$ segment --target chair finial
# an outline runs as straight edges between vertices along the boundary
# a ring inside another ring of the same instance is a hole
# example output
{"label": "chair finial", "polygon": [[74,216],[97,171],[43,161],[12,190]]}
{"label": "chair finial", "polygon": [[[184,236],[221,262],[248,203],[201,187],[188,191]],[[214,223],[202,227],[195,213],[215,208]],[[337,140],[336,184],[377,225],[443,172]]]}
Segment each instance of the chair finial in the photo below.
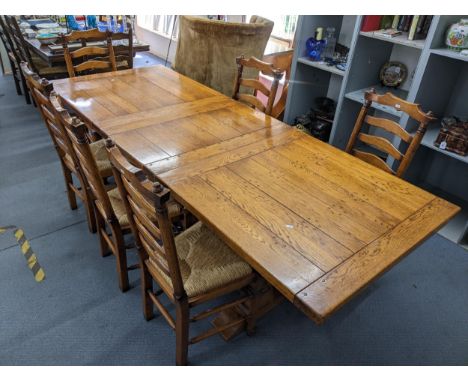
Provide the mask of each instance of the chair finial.
{"label": "chair finial", "polygon": [[154,182],[153,185],[153,192],[158,193],[162,192],[164,188],[161,183],[157,182]]}
{"label": "chair finial", "polygon": [[107,138],[105,141],[106,148],[110,149],[111,148],[115,146],[115,145],[114,141],[110,138]]}

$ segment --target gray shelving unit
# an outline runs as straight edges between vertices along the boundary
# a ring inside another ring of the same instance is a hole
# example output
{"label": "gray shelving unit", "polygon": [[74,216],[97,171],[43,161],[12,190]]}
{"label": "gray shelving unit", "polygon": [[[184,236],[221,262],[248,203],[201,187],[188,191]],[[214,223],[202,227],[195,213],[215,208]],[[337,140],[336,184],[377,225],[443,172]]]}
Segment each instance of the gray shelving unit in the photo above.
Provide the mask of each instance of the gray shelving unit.
{"label": "gray shelving unit", "polygon": [[[362,16],[300,16],[295,39],[295,49],[291,73],[291,80],[284,121],[293,124],[295,117],[306,112],[313,106],[315,97],[326,96],[335,100],[337,105],[329,143],[341,149],[346,145],[363,101],[364,92],[372,87],[379,93],[390,91],[401,98],[421,104],[424,110],[432,110],[439,120],[430,125],[427,132],[406,176],[407,180],[462,207],[462,212],[438,232],[468,249],[468,156],[464,157],[436,147],[433,143],[440,129],[440,118],[452,115],[468,118],[468,57],[443,47],[448,26],[468,16],[456,15],[452,16],[434,16],[426,40],[408,41],[405,35],[393,38],[382,37],[371,32],[360,32]],[[325,64],[310,61],[305,55],[305,41],[313,35],[316,27],[335,27],[339,42],[350,48],[347,68],[344,72]],[[391,60],[403,62],[408,67],[408,77],[399,89],[389,89],[379,85],[379,71],[383,64]],[[416,125],[407,116],[391,108],[376,106],[373,110],[374,115],[393,119],[410,132],[415,132]],[[393,144],[397,147],[402,143],[395,137]],[[389,157],[388,165],[395,165]],[[377,130],[377,134],[386,134]]]}

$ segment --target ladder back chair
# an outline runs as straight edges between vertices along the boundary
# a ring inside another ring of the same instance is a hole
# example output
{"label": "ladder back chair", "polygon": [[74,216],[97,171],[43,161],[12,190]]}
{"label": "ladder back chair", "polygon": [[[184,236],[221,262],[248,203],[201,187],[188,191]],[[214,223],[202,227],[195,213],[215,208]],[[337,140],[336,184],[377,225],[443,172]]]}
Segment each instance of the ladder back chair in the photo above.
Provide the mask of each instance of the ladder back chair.
{"label": "ladder back chair", "polygon": [[[402,177],[412,160],[426,131],[428,123],[435,120],[431,112],[424,113],[418,104],[411,103],[399,98],[388,92],[383,95],[376,94],[374,88],[365,93],[364,102],[356,121],[345,151],[381,169],[398,177]],[[419,123],[416,133],[412,135],[405,130],[396,122],[388,119],[375,117],[367,114],[373,102],[392,107],[398,111],[404,112]],[[400,152],[388,139],[380,136],[376,136],[361,132],[364,123],[370,126],[380,128],[396,136],[406,143],[407,147],[404,153]],[[356,144],[358,140],[365,144],[393,157],[399,163],[395,172],[381,157],[374,154],[357,149]]]}
{"label": "ladder back chair", "polygon": [[69,136],[75,153],[77,158],[85,181],[89,189],[94,207],[100,244],[101,256],[104,257],[112,253],[116,259],[117,272],[119,287],[122,292],[126,292],[129,288],[128,271],[138,268],[135,265],[127,267],[126,248],[124,236],[131,232],[126,211],[118,190],[116,187],[110,189],[106,188],[98,168],[95,158],[92,153],[86,131],[86,126],[79,118],[70,116],[66,110],[60,108],[59,100],[56,98],[54,105],[58,103],[57,112]]}
{"label": "ladder back chair", "polygon": [[[195,322],[243,303],[252,299],[247,291],[234,300],[196,314],[190,317],[190,311],[192,307],[246,287],[254,280],[255,276],[250,266],[239,258],[223,241],[199,221],[185,231],[174,237],[168,209],[171,191],[158,182],[151,170],[134,167],[114,143],[109,139],[107,144],[116,179],[124,201],[140,259],[144,316],[149,321],[153,316],[153,304],[176,333],[176,365],[187,365],[188,346],[235,326],[246,324],[248,333],[253,333],[254,320],[251,314],[217,328],[213,328],[189,339],[189,323]],[[163,292],[175,306],[175,319],[158,298]],[[160,289],[153,292],[153,279]]]}
{"label": "ladder back chair", "polygon": [[4,16],[11,35],[11,37],[19,56],[20,62],[27,62],[30,68],[42,78],[43,77],[47,79],[57,79],[66,77],[67,73],[65,66],[49,66],[42,58],[30,51],[15,16]]}
{"label": "ladder back chair", "polygon": [[[102,72],[117,70],[116,61],[110,32],[102,32],[97,29],[92,29],[84,31],[73,31],[67,35],[62,35],[62,42],[64,50],[64,56],[69,77],[74,77],[78,75]],[[74,51],[70,51],[70,43],[80,42],[82,47]],[[96,45],[96,43],[105,43],[105,47]],[[75,60],[80,62],[75,64]]]}
{"label": "ladder back chair", "polygon": [[111,38],[112,42],[120,42],[117,44],[113,45],[115,59],[117,70],[132,69],[133,67],[133,58],[134,54],[133,49],[133,31],[130,25],[128,28],[128,32],[111,33]]}
{"label": "ladder back chair", "polygon": [[[85,207],[88,223],[88,227],[91,232],[96,232],[96,228],[94,212],[86,185],[79,170],[79,166],[68,136],[60,120],[56,117],[55,108],[52,104],[49,97],[53,94],[53,84],[46,79],[42,79],[28,67],[27,63],[23,62],[21,68],[28,85],[33,98],[43,119],[59,158],[64,176],[67,195],[70,207],[73,210],[77,209],[77,202],[76,197],[81,199]],[[77,185],[74,184],[73,174],[78,181]]]}
{"label": "ladder back chair", "polygon": [[284,71],[284,84],[282,88],[281,94],[277,101],[275,101],[272,109],[271,116],[278,119],[283,120],[284,114],[287,98],[289,87],[289,82],[292,62],[294,50],[284,52],[278,53],[262,58],[265,62],[270,63],[278,70]]}
{"label": "ladder back chair", "polygon": [[[244,56],[236,57],[236,61],[238,69],[236,77],[233,95],[233,99],[240,101],[263,112],[268,115],[272,115],[273,105],[275,100],[279,82],[283,76],[284,71],[278,70],[271,64],[261,61],[254,57],[250,57],[249,59],[245,59]],[[250,72],[254,72],[259,71],[266,75],[273,77],[273,81],[269,90],[258,78],[243,78],[244,68],[251,69]],[[268,98],[265,106],[261,100],[256,97],[258,90]],[[248,89],[254,93],[252,94],[241,93],[241,86]]]}
{"label": "ladder back chair", "polygon": [[19,67],[19,58],[14,48],[14,46],[10,36],[6,25],[2,15],[0,15],[0,38],[5,48],[8,58],[12,72],[13,79],[15,84],[16,91],[18,95],[22,95],[24,92],[21,90],[20,81],[23,85],[23,90],[27,93],[27,85]]}

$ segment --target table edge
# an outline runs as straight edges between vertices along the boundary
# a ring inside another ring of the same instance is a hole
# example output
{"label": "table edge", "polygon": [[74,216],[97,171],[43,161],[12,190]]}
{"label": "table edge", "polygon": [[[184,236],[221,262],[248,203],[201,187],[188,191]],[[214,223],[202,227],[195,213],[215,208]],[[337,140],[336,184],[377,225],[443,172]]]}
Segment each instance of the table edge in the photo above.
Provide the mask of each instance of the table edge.
{"label": "table edge", "polygon": [[440,209],[431,214],[432,218],[438,218],[436,223],[425,233],[421,239],[411,242],[402,252],[391,261],[387,263],[370,278],[358,288],[354,290],[336,304],[323,309],[314,307],[307,303],[307,299],[304,295],[308,296],[315,286],[314,284],[326,281],[327,276],[340,266],[332,270],[310,284],[305,288],[296,294],[293,303],[297,307],[310,318],[318,324],[321,324],[350,300],[358,294],[374,281],[388,271],[395,265],[402,260],[437,231],[458,213],[462,210],[460,207],[439,197],[434,197],[431,201],[395,226],[391,231],[388,231],[372,242],[362,248],[340,265],[344,264],[356,255],[363,252],[371,246],[376,245],[376,242],[382,239],[398,228],[407,225],[409,220],[418,215],[434,207],[433,205],[442,204],[442,211],[446,211],[441,219]]}

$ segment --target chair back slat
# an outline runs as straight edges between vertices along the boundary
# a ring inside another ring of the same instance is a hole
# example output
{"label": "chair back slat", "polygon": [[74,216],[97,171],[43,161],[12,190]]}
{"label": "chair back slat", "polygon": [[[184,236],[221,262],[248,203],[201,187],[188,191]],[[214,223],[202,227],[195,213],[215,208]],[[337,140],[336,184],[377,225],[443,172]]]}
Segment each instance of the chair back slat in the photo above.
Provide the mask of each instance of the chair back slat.
{"label": "chair back slat", "polygon": [[376,155],[374,154],[355,149],[353,149],[352,153],[354,154],[353,155],[364,161],[392,174],[396,174],[395,173],[386,163],[386,162]]}
{"label": "chair back slat", "polygon": [[74,66],[74,70],[76,74],[77,73],[83,72],[88,70],[105,69],[111,69],[112,71],[112,64],[109,62],[104,61],[96,60],[93,59]]}
{"label": "chair back slat", "polygon": [[258,91],[261,91],[264,95],[269,96],[271,92],[270,91],[265,85],[258,80],[254,79],[241,79],[240,81],[240,85],[243,86],[252,88]]}
{"label": "chair back slat", "polygon": [[139,219],[148,231],[158,240],[162,239],[161,233],[157,225],[156,215],[156,211],[153,206],[148,206],[148,201],[138,193],[131,184],[125,179],[123,179],[123,183],[128,194],[127,198],[131,206],[135,216]]}
{"label": "chair back slat", "polygon": [[390,155],[397,160],[402,160],[403,154],[396,149],[388,140],[382,137],[378,136],[374,136],[363,133],[359,133],[358,139],[363,142],[378,149],[383,152]]}
{"label": "chair back slat", "polygon": [[240,94],[237,96],[237,100],[248,104],[254,107],[263,112],[266,112],[266,108],[260,100],[256,97],[252,95],[248,94]]}
{"label": "chair back slat", "polygon": [[[399,98],[390,93],[382,95],[376,94],[374,89],[365,93],[364,103],[359,113],[345,151],[354,155],[365,161],[397,176],[402,177],[410,163],[416,152],[426,131],[428,123],[435,120],[431,112],[425,113],[421,110],[420,106]],[[404,112],[420,123],[414,136],[411,135],[396,122],[389,120],[368,115],[373,102],[392,107],[396,110]],[[396,136],[407,145],[404,154],[400,151],[391,143],[389,139],[379,136],[374,136],[360,132],[364,124],[384,130]],[[392,170],[387,164],[384,159],[374,154],[360,150],[356,150],[356,144],[358,140],[365,144],[373,147],[385,154],[389,155],[399,162],[396,171]]]}
{"label": "chair back slat", "polygon": [[92,46],[87,46],[79,49],[70,53],[70,55],[73,59],[78,58],[85,56],[109,55],[109,51],[107,48]]}
{"label": "chair back slat", "polygon": [[89,42],[105,41],[107,39],[108,33],[107,31],[100,31],[96,28],[92,29],[86,30],[77,30],[73,31],[69,34],[64,36],[68,43],[78,41],[80,41],[84,47]]}
{"label": "chair back slat", "polygon": [[386,131],[396,135],[400,137],[404,142],[410,143],[413,137],[396,122],[391,120],[382,118],[378,118],[373,116],[367,115],[365,119],[366,123],[375,127],[378,127]]}
{"label": "chair back slat", "polygon": [[[110,160],[113,166],[114,175],[123,199],[124,199],[130,224],[135,237],[135,241],[141,257],[144,262],[150,262],[152,266],[148,266],[149,269],[155,268],[171,280],[171,291],[175,298],[186,295],[182,280],[172,227],[167,208],[170,197],[170,191],[161,185],[153,174],[140,163],[137,168],[109,139],[107,146]],[[167,280],[157,272],[151,275],[162,282],[160,284],[168,284]]]}
{"label": "chair back slat", "polygon": [[[271,64],[261,61],[254,57],[250,57],[249,59],[245,59],[244,56],[236,57],[236,61],[238,69],[235,81],[233,96],[233,99],[243,102],[258,109],[268,115],[272,114],[273,105],[275,100],[279,82],[283,76],[284,70],[282,71],[277,69]],[[260,72],[266,75],[273,77],[273,80],[270,89],[269,89],[256,78],[243,78],[243,74],[245,67],[258,73]],[[266,105],[263,104],[261,100],[256,97],[258,90],[267,98]],[[241,87],[249,89],[250,93],[241,93]]]}
{"label": "chair back slat", "polygon": [[394,108],[395,110],[404,112],[414,119],[421,123],[428,123],[433,119],[429,115],[423,112],[418,104],[408,102],[396,96],[389,92],[382,95],[377,94],[371,91],[366,93],[366,98],[366,99],[379,104],[389,106]]}
{"label": "chair back slat", "polygon": [[164,249],[158,242],[155,238],[146,228],[140,221],[137,216],[134,216],[134,221],[138,231],[139,238],[142,242],[142,244],[146,244],[144,248],[150,248],[152,254],[151,258],[156,259],[163,265],[163,271],[166,275],[170,276],[170,275],[167,263],[167,258]]}
{"label": "chair back slat", "polygon": [[[116,71],[117,69],[112,41],[111,32],[102,32],[96,29],[82,31],[74,31],[69,34],[61,36],[64,50],[64,55],[68,73],[71,78],[81,74],[86,74],[105,71]],[[69,44],[80,40],[82,47],[71,53]],[[97,42],[99,41],[105,42],[106,47],[86,46],[90,42]],[[74,62],[78,59],[79,62]]]}

